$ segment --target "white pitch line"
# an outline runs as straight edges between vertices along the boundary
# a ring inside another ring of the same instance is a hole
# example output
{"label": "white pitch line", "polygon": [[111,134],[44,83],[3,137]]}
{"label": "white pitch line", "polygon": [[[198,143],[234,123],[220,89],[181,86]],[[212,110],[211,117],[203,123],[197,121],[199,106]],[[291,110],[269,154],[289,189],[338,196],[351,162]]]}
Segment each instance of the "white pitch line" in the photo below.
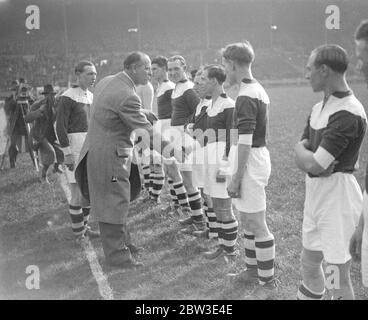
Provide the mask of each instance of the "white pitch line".
{"label": "white pitch line", "polygon": [[[107,278],[103,272],[97,258],[97,255],[91,243],[88,238],[84,238],[82,242],[82,246],[88,261],[93,275],[97,283],[99,292],[104,300],[114,300],[113,292],[108,282]],[[68,200],[69,204],[71,197],[70,189],[65,175],[61,173],[58,177],[59,182]]]}
{"label": "white pitch line", "polygon": [[113,294],[113,292],[108,282],[107,278],[103,272],[101,267],[98,261],[96,253],[89,239],[85,239],[82,243],[88,262],[89,262],[92,273],[97,283],[100,295],[101,295],[104,300],[112,300],[114,299]]}

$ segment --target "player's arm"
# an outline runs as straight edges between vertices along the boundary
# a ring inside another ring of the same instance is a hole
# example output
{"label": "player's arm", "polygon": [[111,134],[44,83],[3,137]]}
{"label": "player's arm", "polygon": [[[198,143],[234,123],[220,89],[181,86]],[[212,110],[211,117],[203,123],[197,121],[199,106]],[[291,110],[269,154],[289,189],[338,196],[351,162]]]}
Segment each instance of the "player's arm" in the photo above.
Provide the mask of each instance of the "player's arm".
{"label": "player's arm", "polygon": [[231,182],[228,188],[229,196],[235,198],[240,196],[240,192],[241,182],[245,172],[247,165],[248,160],[252,145],[253,139],[253,134],[256,127],[257,111],[257,106],[255,102],[249,97],[245,96],[237,97],[235,108],[237,117],[238,140],[237,157],[237,167],[235,172],[232,177]]}
{"label": "player's arm", "polygon": [[[142,108],[140,99],[137,96],[133,95],[123,101],[119,107],[118,110],[119,117],[126,126],[131,128],[132,134],[134,134],[134,141],[141,137],[139,144],[136,144],[137,147],[140,147],[144,150],[148,148],[153,149],[160,153],[165,157],[170,158],[170,151],[167,147],[170,143],[164,139],[162,137],[159,131],[154,130],[153,127],[147,118]],[[169,152],[168,154],[164,154],[165,152]]]}
{"label": "player's arm", "polygon": [[58,102],[56,120],[56,133],[62,150],[65,155],[71,154],[70,143],[68,137],[68,127],[69,121],[71,114],[72,105],[72,101],[69,97],[61,96]]}
{"label": "player's arm", "polygon": [[198,96],[193,89],[187,89],[183,94],[186,104],[190,112],[190,114],[194,114],[196,110],[197,105],[199,104],[200,100]]}
{"label": "player's arm", "polygon": [[326,150],[322,147],[319,147],[315,153],[314,153],[306,148],[306,144],[308,143],[308,140],[301,140],[295,147],[296,158],[296,163],[299,169],[307,173],[310,173],[314,175],[318,175],[324,172],[332,163],[335,158]]}
{"label": "player's arm", "polygon": [[257,106],[254,100],[249,97],[245,96],[241,96],[237,98],[235,109],[236,107],[237,120],[238,126],[237,126],[239,138],[238,141],[238,167],[233,179],[241,181],[243,177],[247,164],[253,140],[253,134],[256,127],[257,111]]}
{"label": "player's arm", "polygon": [[231,134],[231,130],[233,127],[233,120],[234,106],[227,108],[224,109],[224,119],[226,131],[226,143],[223,158],[223,160],[227,160],[228,158],[229,153],[232,141]]}
{"label": "player's arm", "polygon": [[327,126],[323,132],[321,142],[316,151],[314,152],[307,150],[302,141],[297,144],[295,148],[296,156],[296,161],[299,168],[305,172],[315,175],[320,175],[329,170],[334,166],[335,161],[346,148],[351,140],[357,137],[359,129],[357,118],[356,116],[346,111],[340,111],[330,116]]}

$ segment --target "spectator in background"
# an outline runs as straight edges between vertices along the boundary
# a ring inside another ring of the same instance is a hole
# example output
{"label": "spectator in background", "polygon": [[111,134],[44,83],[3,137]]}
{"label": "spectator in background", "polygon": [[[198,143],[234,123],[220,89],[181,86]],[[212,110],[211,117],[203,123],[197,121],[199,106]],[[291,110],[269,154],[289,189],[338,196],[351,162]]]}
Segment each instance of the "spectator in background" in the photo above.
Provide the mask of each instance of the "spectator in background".
{"label": "spectator in background", "polygon": [[9,155],[10,165],[11,168],[15,168],[16,161],[19,150],[17,145],[21,145],[22,137],[28,137],[26,126],[24,119],[25,114],[28,112],[29,105],[33,103],[33,99],[29,96],[29,92],[28,88],[24,83],[24,79],[22,79],[22,85],[17,81],[12,81],[12,93],[5,101],[4,109],[8,119],[8,134],[10,138],[10,146],[8,151]]}
{"label": "spectator in background", "polygon": [[25,122],[35,122],[31,130],[31,136],[33,140],[33,146],[36,152],[39,148],[42,167],[42,171],[41,178],[48,183],[47,175],[47,171],[50,165],[54,164],[54,172],[58,172],[61,173],[58,166],[63,163],[64,157],[56,138],[54,127],[54,123],[56,119],[56,107],[55,92],[51,84],[46,84],[41,94],[45,96],[42,100],[38,101],[31,105],[29,113],[25,117]]}

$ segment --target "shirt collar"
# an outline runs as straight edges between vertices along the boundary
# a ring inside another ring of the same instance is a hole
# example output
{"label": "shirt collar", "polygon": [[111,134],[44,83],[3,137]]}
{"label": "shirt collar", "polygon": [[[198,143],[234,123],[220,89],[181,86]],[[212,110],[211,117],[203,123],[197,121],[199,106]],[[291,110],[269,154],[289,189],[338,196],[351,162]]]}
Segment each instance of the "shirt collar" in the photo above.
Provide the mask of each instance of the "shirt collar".
{"label": "shirt collar", "polygon": [[254,79],[245,78],[241,80],[243,81],[241,82],[248,84],[252,83],[256,83],[257,81],[257,80],[253,78]]}
{"label": "shirt collar", "polygon": [[336,91],[333,93],[331,94],[335,97],[340,99],[344,98],[353,94],[354,93],[350,90],[346,90],[348,91]]}

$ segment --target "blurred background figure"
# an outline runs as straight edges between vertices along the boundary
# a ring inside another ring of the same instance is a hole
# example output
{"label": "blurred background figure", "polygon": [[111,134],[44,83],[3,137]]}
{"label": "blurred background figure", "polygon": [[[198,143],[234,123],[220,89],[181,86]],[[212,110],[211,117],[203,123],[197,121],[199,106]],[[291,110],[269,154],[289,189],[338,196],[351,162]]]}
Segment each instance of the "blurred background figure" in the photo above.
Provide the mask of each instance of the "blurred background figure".
{"label": "blurred background figure", "polygon": [[55,98],[56,92],[51,84],[47,84],[41,93],[44,97],[44,98],[32,104],[30,108],[30,112],[25,116],[25,122],[34,122],[30,136],[31,140],[31,146],[36,152],[39,151],[42,168],[41,179],[48,183],[47,172],[48,168],[54,163],[54,173],[61,173],[59,165],[63,163],[64,156],[59,144],[58,144],[54,127],[54,123],[56,119],[56,100]]}

